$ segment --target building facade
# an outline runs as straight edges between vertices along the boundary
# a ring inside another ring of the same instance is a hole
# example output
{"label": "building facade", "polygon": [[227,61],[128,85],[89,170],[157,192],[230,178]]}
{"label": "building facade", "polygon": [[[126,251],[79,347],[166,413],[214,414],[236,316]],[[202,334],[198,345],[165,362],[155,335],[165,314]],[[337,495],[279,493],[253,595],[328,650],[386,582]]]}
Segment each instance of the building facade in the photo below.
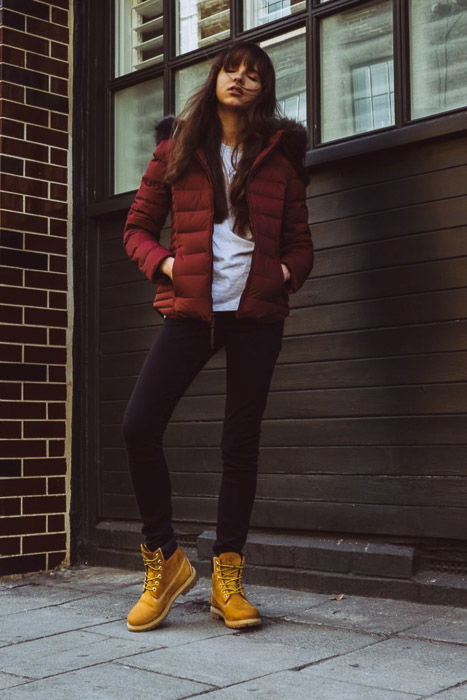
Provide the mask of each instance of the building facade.
{"label": "building facade", "polygon": [[[254,580],[421,598],[426,594],[425,571],[464,573],[467,567],[466,332],[467,178],[467,2],[463,0],[322,0],[270,2],[266,0],[107,0],[99,4],[83,0],[73,7],[72,122],[69,158],[73,165],[73,195],[68,219],[69,267],[62,272],[74,316],[68,327],[73,333],[73,372],[69,363],[70,423],[62,422],[72,458],[61,462],[70,480],[70,560],[138,566],[139,523],[121,433],[121,417],[139,369],[161,323],[151,304],[153,288],[123,254],[121,237],[125,217],[154,146],[153,123],[165,114],[177,114],[206,74],[211,58],[231,39],[249,38],[268,50],[275,67],[280,110],[308,127],[308,205],[316,255],[315,268],[305,286],[291,298],[291,310],[265,416],[258,488],[248,549]],[[207,567],[221,469],[219,445],[223,413],[224,357],[221,352],[205,367],[177,408],[167,433],[166,450],[172,477],[175,525],[181,543],[195,548],[200,570]],[[19,111],[5,124],[20,141],[19,126],[24,120],[27,139],[35,131]],[[65,5],[31,1],[8,12],[30,23],[29,8]],[[30,205],[25,197],[25,210],[9,229],[10,242],[24,229]],[[28,442],[10,415],[8,445]],[[28,475],[25,471],[4,475],[19,488]],[[17,352],[4,360],[9,366],[28,359]],[[47,391],[54,381],[53,374],[36,380]],[[11,257],[21,262],[13,270],[29,267],[28,257]],[[10,31],[29,36],[29,25]],[[49,432],[53,421],[36,418]],[[26,395],[17,394],[17,406],[25,404]],[[41,484],[56,483],[43,472]],[[48,453],[33,458],[49,464]],[[17,315],[11,326],[29,321]]]}

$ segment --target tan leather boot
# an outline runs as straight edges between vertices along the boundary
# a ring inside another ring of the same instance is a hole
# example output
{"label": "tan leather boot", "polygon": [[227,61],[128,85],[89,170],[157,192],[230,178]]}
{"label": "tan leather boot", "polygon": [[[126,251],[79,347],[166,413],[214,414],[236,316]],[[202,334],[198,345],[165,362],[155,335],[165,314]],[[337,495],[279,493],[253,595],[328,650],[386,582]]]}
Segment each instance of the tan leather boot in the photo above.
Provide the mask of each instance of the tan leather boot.
{"label": "tan leather boot", "polygon": [[227,552],[213,558],[212,588],[211,595],[211,605],[210,610],[213,616],[222,618],[226,626],[234,629],[258,625],[261,623],[260,613],[247,599],[242,583],[242,576],[246,558],[235,552]]}
{"label": "tan leather boot", "polygon": [[155,628],[164,620],[176,598],[181,594],[186,594],[195,584],[198,578],[197,573],[182,550],[178,547],[174,553],[165,561],[161,547],[152,552],[142,543],[140,547],[146,572],[142,596],[129,612],[127,618],[127,626],[130,631],[143,631]]}

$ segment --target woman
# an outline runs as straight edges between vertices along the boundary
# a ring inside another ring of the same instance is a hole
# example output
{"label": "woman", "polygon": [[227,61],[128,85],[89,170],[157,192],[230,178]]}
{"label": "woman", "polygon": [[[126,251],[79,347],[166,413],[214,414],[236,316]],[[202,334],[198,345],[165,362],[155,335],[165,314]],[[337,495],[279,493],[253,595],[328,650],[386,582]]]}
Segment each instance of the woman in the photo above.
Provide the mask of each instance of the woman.
{"label": "woman", "polygon": [[[161,329],[138,378],[124,417],[123,430],[135,493],[143,522],[142,531],[147,543],[140,545],[146,573],[142,596],[128,613],[127,626],[132,632],[156,628],[167,615],[176,597],[193,587],[198,575],[177,543],[172,526],[170,479],[162,448],[164,430],[177,403],[199,371],[218,349],[225,346],[227,366],[226,407],[222,438],[223,473],[218,503],[216,539],[213,547],[211,609],[228,627],[237,628],[261,624],[260,613],[247,599],[241,580],[246,559],[243,555],[256,488],[260,426],[275,363],[281,347],[284,319],[289,314],[288,295],[298,290],[311,270],[313,257],[306,204],[306,174],[303,163],[306,146],[306,131],[299,123],[277,117],[274,68],[267,54],[252,42],[236,42],[216,56],[204,85],[189,101],[181,119],[166,118],[156,126],[157,145],[124,226],[124,247],[129,256],[156,286],[154,305],[163,318]],[[170,248],[162,247],[158,238],[170,208],[172,224]]]}

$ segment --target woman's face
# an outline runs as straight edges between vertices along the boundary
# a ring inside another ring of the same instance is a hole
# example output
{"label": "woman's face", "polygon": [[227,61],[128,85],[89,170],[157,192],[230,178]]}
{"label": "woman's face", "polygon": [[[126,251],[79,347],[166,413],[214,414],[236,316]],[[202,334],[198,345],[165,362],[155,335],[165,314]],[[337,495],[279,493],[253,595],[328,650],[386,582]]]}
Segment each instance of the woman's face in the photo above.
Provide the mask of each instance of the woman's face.
{"label": "woman's face", "polygon": [[262,86],[259,74],[256,70],[248,70],[246,63],[242,62],[236,69],[226,70],[222,67],[218,74],[216,85],[216,95],[218,102],[225,106],[237,108],[244,108],[250,104],[257,96],[261,92]]}

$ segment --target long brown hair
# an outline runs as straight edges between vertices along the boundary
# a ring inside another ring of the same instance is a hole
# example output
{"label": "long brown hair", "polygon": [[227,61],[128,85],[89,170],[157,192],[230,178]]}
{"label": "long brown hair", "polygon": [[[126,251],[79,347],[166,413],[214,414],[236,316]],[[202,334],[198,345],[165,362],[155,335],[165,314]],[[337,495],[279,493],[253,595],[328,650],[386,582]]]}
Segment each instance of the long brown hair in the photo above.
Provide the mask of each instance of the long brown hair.
{"label": "long brown hair", "polygon": [[256,157],[265,145],[268,138],[274,130],[273,118],[281,116],[278,111],[275,90],[275,73],[273,65],[267,53],[256,44],[248,41],[238,41],[228,46],[214,58],[208,76],[200,88],[190,98],[174,123],[172,131],[174,142],[165,177],[166,183],[172,183],[182,176],[198,147],[202,147],[212,174],[214,193],[214,222],[221,222],[226,218],[228,211],[220,152],[220,146],[222,138],[222,125],[216,110],[216,85],[218,73],[221,69],[230,70],[236,69],[244,60],[248,70],[259,72],[262,88],[255,100],[242,113],[244,117],[242,131],[239,135],[239,141],[242,145],[242,158],[238,160],[238,146],[234,148],[231,161],[237,163],[237,169],[230,188],[230,197],[234,222],[234,231],[240,235],[244,235],[249,218],[246,196],[246,182],[249,171]]}

